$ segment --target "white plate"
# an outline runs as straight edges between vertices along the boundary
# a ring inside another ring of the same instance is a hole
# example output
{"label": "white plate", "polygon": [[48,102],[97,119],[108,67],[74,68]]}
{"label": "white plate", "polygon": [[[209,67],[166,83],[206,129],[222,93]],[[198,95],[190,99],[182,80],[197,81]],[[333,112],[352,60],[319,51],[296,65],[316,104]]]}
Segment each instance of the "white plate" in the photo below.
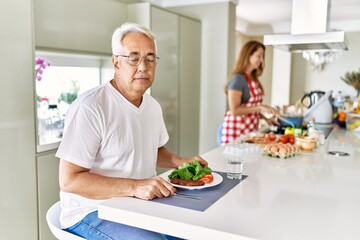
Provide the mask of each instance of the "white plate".
{"label": "white plate", "polygon": [[[202,189],[211,187],[215,186],[219,184],[223,181],[223,177],[217,173],[216,172],[212,172],[212,174],[214,178],[212,182],[208,184],[206,184],[202,186],[184,186],[176,184],[170,183],[175,187],[184,189],[193,190]],[[169,178],[168,181],[170,182]]]}

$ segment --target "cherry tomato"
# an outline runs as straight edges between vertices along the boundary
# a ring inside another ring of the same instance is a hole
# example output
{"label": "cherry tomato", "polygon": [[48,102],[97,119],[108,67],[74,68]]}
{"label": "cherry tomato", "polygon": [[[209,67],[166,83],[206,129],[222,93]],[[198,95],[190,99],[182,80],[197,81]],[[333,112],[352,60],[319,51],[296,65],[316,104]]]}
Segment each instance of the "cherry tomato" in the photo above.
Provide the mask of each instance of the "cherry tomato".
{"label": "cherry tomato", "polygon": [[295,140],[294,137],[290,137],[289,136],[288,141],[290,144],[294,144]]}
{"label": "cherry tomato", "polygon": [[273,141],[277,138],[276,137],[275,134],[271,132],[271,134],[270,132],[267,136],[268,140]]}
{"label": "cherry tomato", "polygon": [[290,138],[294,138],[294,136],[290,134],[288,135],[286,135],[288,140],[289,143]]}
{"label": "cherry tomato", "polygon": [[285,144],[288,143],[288,136],[286,135],[284,135],[280,137],[279,140],[280,142]]}
{"label": "cherry tomato", "polygon": [[213,175],[211,174],[207,174],[200,178],[200,181],[202,181],[206,183],[207,184],[211,183],[213,180]]}

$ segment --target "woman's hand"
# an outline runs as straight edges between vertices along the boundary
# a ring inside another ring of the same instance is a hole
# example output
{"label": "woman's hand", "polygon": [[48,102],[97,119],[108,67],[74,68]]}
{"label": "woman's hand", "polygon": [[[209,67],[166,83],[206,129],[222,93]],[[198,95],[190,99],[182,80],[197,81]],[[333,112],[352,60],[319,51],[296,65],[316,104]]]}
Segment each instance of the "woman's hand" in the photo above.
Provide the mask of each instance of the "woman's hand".
{"label": "woman's hand", "polygon": [[280,124],[277,120],[275,116],[273,116],[273,117],[269,119],[265,118],[264,118],[266,122],[270,125],[278,125],[279,127]]}
{"label": "woman's hand", "polygon": [[276,110],[271,107],[266,105],[262,105],[261,108],[260,112],[262,116],[263,119],[270,125],[280,125],[276,118],[277,114]]}
{"label": "woman's hand", "polygon": [[[276,114],[276,110],[269,106],[265,105],[261,105],[261,108],[260,113],[264,115],[266,114],[269,115],[275,116]],[[269,118],[271,117],[266,117]]]}

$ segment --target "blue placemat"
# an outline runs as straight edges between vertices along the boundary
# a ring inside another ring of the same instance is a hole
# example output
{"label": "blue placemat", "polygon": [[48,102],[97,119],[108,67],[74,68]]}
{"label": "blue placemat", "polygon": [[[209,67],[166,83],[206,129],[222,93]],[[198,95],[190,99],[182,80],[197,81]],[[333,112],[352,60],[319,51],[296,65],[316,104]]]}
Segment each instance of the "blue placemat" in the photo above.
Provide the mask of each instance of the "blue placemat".
{"label": "blue placemat", "polygon": [[173,196],[166,198],[157,198],[152,201],[184,208],[186,208],[198,211],[204,211],[219,199],[223,196],[230,190],[246,178],[247,176],[243,174],[242,179],[234,180],[236,179],[228,179],[225,172],[215,172],[219,174],[223,177],[223,181],[220,184],[216,186],[198,190],[177,189],[177,193],[182,193],[193,196],[200,197],[202,200]]}

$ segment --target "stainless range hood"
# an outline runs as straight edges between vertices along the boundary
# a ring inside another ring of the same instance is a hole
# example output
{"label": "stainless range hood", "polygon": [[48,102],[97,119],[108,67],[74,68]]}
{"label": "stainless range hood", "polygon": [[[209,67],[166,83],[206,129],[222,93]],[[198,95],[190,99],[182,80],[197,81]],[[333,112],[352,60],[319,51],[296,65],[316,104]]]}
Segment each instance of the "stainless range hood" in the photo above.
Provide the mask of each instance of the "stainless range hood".
{"label": "stainless range hood", "polygon": [[264,45],[270,45],[292,52],[300,52],[308,50],[323,51],[329,51],[348,50],[346,37],[344,31],[329,31],[328,27],[330,12],[330,0],[293,0],[292,7],[291,34],[265,35],[264,38]]}

